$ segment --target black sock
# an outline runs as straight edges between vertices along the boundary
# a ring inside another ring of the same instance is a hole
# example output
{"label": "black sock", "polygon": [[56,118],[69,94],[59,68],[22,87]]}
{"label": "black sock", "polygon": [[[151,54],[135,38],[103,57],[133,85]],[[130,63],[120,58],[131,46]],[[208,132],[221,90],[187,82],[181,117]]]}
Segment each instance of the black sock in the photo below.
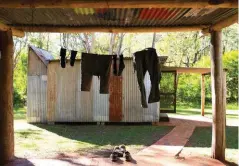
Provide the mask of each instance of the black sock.
{"label": "black sock", "polygon": [[113,55],[113,73],[116,77],[117,73],[117,55]]}
{"label": "black sock", "polygon": [[76,56],[77,52],[78,51],[72,51],[74,50],[71,51],[70,64],[72,66],[74,66]]}
{"label": "black sock", "polygon": [[60,63],[62,68],[65,68],[66,64],[66,49],[62,48],[61,48],[60,52],[61,60],[60,58]]}
{"label": "black sock", "polygon": [[118,76],[121,76],[123,71],[125,67],[124,60],[123,59],[123,55],[120,55],[120,60],[118,72]]}

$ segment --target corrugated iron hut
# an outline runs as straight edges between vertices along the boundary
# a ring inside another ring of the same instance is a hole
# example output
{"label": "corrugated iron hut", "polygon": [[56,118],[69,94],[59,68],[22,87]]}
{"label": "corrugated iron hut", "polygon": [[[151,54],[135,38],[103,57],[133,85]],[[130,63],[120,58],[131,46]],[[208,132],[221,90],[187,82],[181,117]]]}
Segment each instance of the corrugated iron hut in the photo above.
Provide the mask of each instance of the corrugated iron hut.
{"label": "corrugated iron hut", "polygon": [[[12,159],[14,155],[13,105],[13,46],[13,36],[23,37],[25,32],[47,32],[70,33],[97,32],[125,33],[130,32],[168,32],[201,31],[205,34],[211,35],[211,74],[212,96],[212,109],[213,115],[212,130],[212,157],[224,161],[225,159],[225,149],[226,145],[225,136],[225,122],[226,98],[225,75],[223,71],[221,45],[222,45],[221,34],[222,29],[238,21],[238,0],[161,0],[126,0],[128,1],[111,0],[107,1],[103,0],[69,0],[65,1],[47,0],[35,1],[11,0],[0,0],[0,50],[1,54],[0,63],[0,70],[5,74],[0,74],[0,110],[1,114],[0,119],[0,157],[1,155],[0,165],[4,165]],[[51,106],[53,111],[47,111],[47,115],[46,119],[54,121],[57,105],[47,103],[47,107]],[[50,102],[55,100],[56,91],[47,91]],[[44,85],[40,81],[44,81],[44,77],[39,77],[39,84]],[[56,81],[52,86],[58,85]],[[49,77],[47,85],[51,81]],[[111,112],[109,112],[109,117],[111,116]],[[127,80],[134,79],[133,77]],[[76,105],[71,106],[76,108]]]}
{"label": "corrugated iron hut", "polygon": [[[159,121],[159,103],[149,104],[147,109],[141,108],[140,92],[138,86],[137,78],[133,68],[132,59],[125,59],[125,69],[123,72],[122,76],[111,76],[110,83],[110,94],[99,94],[99,88],[100,82],[98,78],[94,77],[90,92],[84,92],[80,90],[81,84],[81,64],[79,59],[72,68],[68,62],[65,68],[61,68],[59,60],[54,60],[50,53],[44,50],[31,46],[29,48],[28,85],[27,118],[28,122],[39,122],[43,123],[48,122],[123,122],[155,122]],[[145,78],[146,91],[149,95],[150,85],[149,75],[147,74]]]}

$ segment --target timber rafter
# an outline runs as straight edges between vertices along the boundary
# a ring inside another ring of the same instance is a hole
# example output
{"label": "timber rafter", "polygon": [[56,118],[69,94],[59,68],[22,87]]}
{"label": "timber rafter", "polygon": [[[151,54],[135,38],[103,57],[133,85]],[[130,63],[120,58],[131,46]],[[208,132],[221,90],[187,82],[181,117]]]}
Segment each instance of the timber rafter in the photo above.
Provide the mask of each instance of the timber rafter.
{"label": "timber rafter", "polygon": [[206,0],[199,0],[195,1],[189,0],[188,1],[182,0],[184,1],[176,0],[169,0],[165,1],[159,0],[129,0],[125,1],[119,0],[0,0],[0,7],[7,8],[33,8],[31,7],[38,8],[238,8],[238,1],[236,0],[224,0],[224,2],[214,5],[216,4],[211,4]]}
{"label": "timber rafter", "polygon": [[14,28],[4,24],[0,23],[0,31],[5,31],[12,30],[12,32],[13,36],[22,37],[24,37],[25,33],[24,35],[24,31]]}

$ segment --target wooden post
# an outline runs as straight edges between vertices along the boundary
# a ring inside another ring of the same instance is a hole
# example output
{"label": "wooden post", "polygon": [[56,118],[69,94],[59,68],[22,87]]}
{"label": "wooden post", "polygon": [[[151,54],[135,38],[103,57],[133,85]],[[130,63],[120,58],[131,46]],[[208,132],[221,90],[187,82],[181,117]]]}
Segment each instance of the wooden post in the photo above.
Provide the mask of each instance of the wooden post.
{"label": "wooden post", "polygon": [[201,76],[201,116],[204,116],[205,102],[205,76],[203,73]]}
{"label": "wooden post", "polygon": [[211,74],[212,96],[212,111],[213,115],[212,132],[212,158],[214,158],[223,161],[225,160],[225,111],[223,107],[223,73],[222,62],[221,41],[221,31],[212,31],[211,34],[211,46],[212,44],[211,53]]}
{"label": "wooden post", "polygon": [[14,142],[13,121],[13,45],[12,32],[10,31],[0,31],[0,73],[0,126],[0,165],[3,165],[13,158],[14,154]]}
{"label": "wooden post", "polygon": [[[225,112],[223,115],[224,117],[223,116],[224,121],[224,125],[226,129],[226,110],[227,101],[226,100],[227,92],[226,77],[226,71],[223,71],[223,91],[222,89],[223,93],[222,91],[223,95],[222,93],[223,97],[223,112]],[[224,132],[223,137],[225,138],[223,138],[225,141],[225,145],[224,145],[226,148],[226,132]]]}

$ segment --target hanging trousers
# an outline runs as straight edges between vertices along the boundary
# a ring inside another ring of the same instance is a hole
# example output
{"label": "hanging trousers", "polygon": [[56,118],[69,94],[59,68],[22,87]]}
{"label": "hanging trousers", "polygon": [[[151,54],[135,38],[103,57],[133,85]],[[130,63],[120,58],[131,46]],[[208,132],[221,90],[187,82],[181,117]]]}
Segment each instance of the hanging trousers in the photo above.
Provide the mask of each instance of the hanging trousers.
{"label": "hanging trousers", "polygon": [[98,76],[100,79],[100,93],[103,94],[108,94],[109,92],[109,84],[110,72],[112,61],[112,55],[101,55],[86,53],[82,53],[82,65],[81,63],[82,74],[81,91],[90,91],[91,87],[92,81],[93,76]]}
{"label": "hanging trousers", "polygon": [[121,76],[123,71],[125,67],[124,60],[123,61],[123,57],[122,53],[119,57],[119,65],[117,65],[117,55],[113,55],[113,74],[116,76]]}
{"label": "hanging trousers", "polygon": [[144,79],[146,72],[147,71],[148,71],[150,76],[151,86],[150,94],[148,99],[148,103],[151,103],[158,102],[160,99],[159,85],[161,78],[161,74],[159,70],[159,68],[158,57],[155,49],[153,48],[147,48],[147,49],[134,53],[135,58],[134,61],[134,66],[137,73],[137,78],[139,87],[141,94],[141,99],[142,107],[144,108],[148,108],[146,100],[146,92],[144,83]]}

